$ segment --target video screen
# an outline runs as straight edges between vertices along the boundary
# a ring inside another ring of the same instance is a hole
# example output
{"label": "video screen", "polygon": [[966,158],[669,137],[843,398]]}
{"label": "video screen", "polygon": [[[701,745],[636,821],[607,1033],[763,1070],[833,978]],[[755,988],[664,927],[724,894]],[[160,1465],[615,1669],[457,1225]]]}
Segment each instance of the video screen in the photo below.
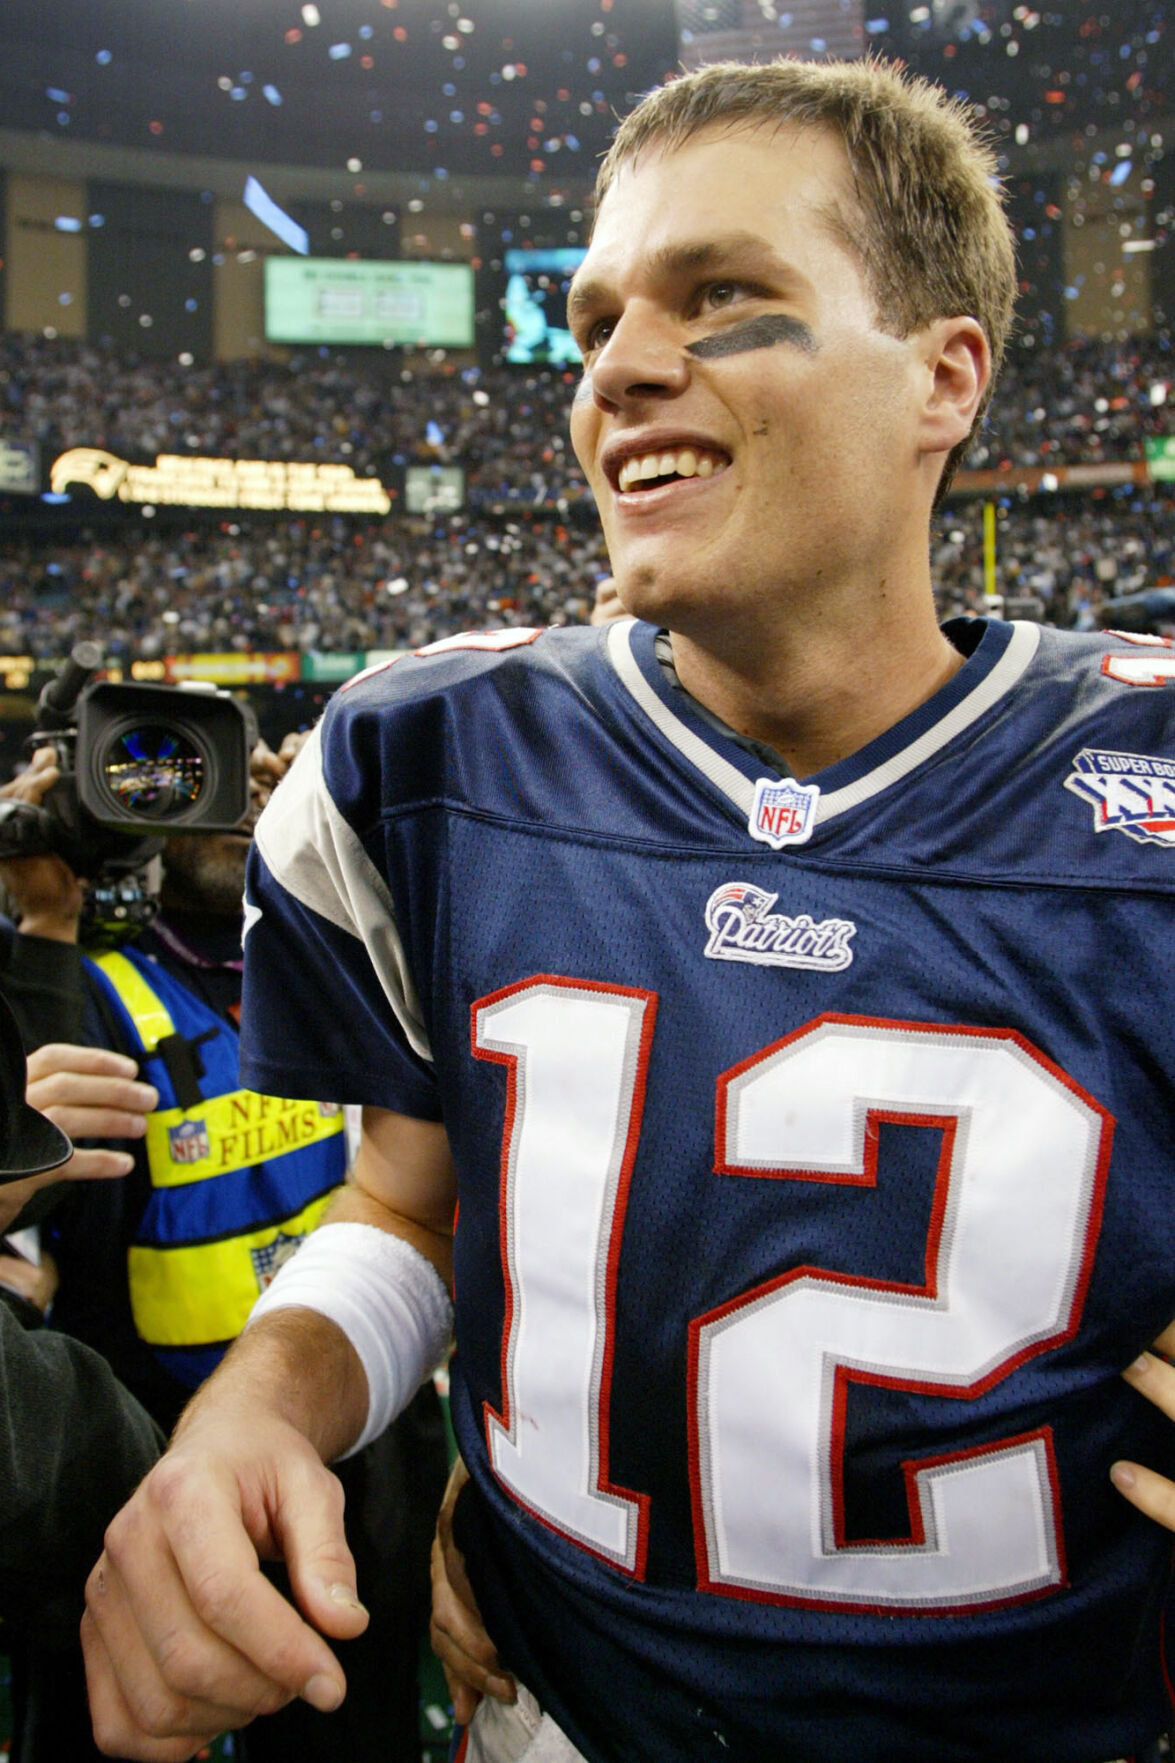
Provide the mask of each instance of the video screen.
{"label": "video screen", "polygon": [[462,348],[472,347],[474,338],[474,277],[470,265],[408,261],[361,261],[341,259],[269,257],[265,266],[265,331],[267,341],[285,343]]}
{"label": "video screen", "polygon": [[586,254],[586,246],[543,249],[507,249],[504,258],[507,280],[505,303],[506,362],[520,364],[579,365],[581,358],[567,325],[566,298],[571,278]]}
{"label": "video screen", "polygon": [[462,467],[449,465],[409,465],[405,471],[405,509],[408,514],[428,515],[458,512],[465,506],[465,472]]}

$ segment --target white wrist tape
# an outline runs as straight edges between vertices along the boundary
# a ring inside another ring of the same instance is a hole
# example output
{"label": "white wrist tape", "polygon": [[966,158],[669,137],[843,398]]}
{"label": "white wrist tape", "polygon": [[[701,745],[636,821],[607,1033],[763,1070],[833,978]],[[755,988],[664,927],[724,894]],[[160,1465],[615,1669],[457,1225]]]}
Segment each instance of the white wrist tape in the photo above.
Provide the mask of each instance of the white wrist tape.
{"label": "white wrist tape", "polygon": [[296,1305],[316,1311],[340,1326],[361,1360],[368,1385],[368,1415],[363,1431],[344,1456],[350,1456],[383,1432],[446,1355],[453,1331],[453,1305],[442,1280],[427,1258],[406,1241],[369,1224],[344,1222],[324,1225],[314,1231],[283,1266],[254,1306],[247,1325],[277,1309]]}

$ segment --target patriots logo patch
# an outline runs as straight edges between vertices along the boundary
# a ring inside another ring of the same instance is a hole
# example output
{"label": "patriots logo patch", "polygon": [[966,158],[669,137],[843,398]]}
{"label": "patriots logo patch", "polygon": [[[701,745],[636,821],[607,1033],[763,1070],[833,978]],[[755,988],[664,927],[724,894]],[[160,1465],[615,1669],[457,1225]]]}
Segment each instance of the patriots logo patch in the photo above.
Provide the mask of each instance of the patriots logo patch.
{"label": "patriots logo patch", "polygon": [[854,954],[849,944],[857,929],[854,922],[835,918],[815,921],[806,912],[793,917],[771,912],[779,896],[747,882],[734,881],[717,888],[710,897],[705,908],[705,924],[710,934],[704,953],[708,959],[741,961],[757,965],[840,972],[851,964]]}
{"label": "patriots logo patch", "polygon": [[190,1120],[168,1128],[169,1153],[172,1163],[192,1164],[210,1155],[210,1140],[204,1120]]}
{"label": "patriots logo patch", "polygon": [[1065,781],[1065,787],[1094,807],[1095,832],[1118,831],[1138,842],[1175,847],[1175,759],[1085,748],[1074,757],[1074,770]]}

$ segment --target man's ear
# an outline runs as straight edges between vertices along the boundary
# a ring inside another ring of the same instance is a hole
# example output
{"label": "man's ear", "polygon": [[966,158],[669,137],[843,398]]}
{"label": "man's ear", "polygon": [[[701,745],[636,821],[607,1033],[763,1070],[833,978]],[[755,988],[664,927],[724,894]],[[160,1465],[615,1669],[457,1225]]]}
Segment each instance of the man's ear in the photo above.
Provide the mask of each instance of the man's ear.
{"label": "man's ear", "polygon": [[969,316],[937,319],[923,332],[926,370],[925,392],[921,414],[921,444],[925,453],[947,453],[969,434],[991,377],[991,350],[981,325]]}

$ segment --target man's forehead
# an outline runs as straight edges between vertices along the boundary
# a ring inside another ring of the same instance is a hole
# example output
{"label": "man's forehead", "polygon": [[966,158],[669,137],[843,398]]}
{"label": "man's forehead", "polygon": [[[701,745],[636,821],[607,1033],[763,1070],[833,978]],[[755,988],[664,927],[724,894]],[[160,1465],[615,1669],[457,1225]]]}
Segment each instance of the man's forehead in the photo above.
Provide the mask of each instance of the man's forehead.
{"label": "man's forehead", "polygon": [[853,181],[847,148],[836,130],[825,125],[767,118],[711,123],[680,138],[654,134],[618,165],[597,210],[597,223],[610,206],[620,206],[642,173],[655,169],[673,169],[675,162],[689,160],[695,176],[705,176],[708,164],[743,170],[753,178],[760,169],[770,176],[801,164],[808,173],[829,184],[831,196],[852,191]]}
{"label": "man's forehead", "polygon": [[[823,127],[770,121],[732,126],[709,126],[680,141],[656,136],[620,165],[597,210],[587,253],[572,282],[572,304],[581,303],[583,293],[608,274],[610,260],[650,251],[676,266],[706,268],[728,252],[772,251],[774,227],[763,204],[751,199],[752,214],[735,218],[722,200],[724,188],[739,196],[744,187],[753,189],[757,170],[790,192],[792,212],[802,211],[824,224],[845,220],[855,206],[852,174],[847,152],[838,134]],[[631,201],[640,199],[639,182],[645,173],[673,174],[679,163],[682,171],[681,200],[664,207],[664,238],[654,241],[644,234],[636,241],[625,213]],[[705,186],[707,164],[714,167],[716,186],[708,201]]]}

